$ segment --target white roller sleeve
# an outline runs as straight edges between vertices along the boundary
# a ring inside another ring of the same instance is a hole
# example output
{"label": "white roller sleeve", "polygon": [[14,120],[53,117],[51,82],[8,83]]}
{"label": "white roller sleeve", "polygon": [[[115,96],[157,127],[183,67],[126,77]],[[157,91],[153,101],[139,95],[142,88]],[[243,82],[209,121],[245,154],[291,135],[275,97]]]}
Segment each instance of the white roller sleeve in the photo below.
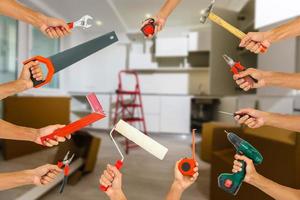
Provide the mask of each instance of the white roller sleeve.
{"label": "white roller sleeve", "polygon": [[127,138],[141,147],[161,160],[163,160],[165,156],[168,151],[168,149],[140,131],[122,120],[121,120],[116,124],[115,129],[115,130]]}

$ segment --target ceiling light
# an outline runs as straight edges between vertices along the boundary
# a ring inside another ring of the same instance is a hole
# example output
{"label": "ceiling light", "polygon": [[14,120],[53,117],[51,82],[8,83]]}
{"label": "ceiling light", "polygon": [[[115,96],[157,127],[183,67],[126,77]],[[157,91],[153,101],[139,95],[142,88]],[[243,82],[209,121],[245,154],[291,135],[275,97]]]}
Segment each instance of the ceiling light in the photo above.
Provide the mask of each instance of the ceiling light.
{"label": "ceiling light", "polygon": [[145,14],[146,19],[147,18],[150,18],[152,15],[149,13]]}
{"label": "ceiling light", "polygon": [[97,26],[101,26],[102,25],[102,21],[98,20],[95,22]]}

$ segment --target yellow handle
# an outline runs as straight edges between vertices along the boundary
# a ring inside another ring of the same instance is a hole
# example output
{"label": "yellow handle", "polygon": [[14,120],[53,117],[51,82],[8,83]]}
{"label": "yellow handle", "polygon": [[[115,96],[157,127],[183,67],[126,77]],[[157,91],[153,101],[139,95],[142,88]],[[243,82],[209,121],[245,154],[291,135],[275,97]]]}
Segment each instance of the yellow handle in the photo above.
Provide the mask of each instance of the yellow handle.
{"label": "yellow handle", "polygon": [[222,27],[227,30],[234,35],[240,39],[242,39],[246,34],[240,30],[230,24],[218,16],[211,12],[208,17],[209,17],[210,21],[211,20]]}

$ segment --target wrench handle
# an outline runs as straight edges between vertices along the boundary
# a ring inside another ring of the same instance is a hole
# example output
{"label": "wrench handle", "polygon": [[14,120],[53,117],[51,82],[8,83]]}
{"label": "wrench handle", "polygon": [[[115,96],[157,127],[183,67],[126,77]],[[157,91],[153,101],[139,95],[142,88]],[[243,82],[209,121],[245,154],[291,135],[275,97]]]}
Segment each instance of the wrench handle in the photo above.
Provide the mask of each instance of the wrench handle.
{"label": "wrench handle", "polygon": [[[122,160],[118,160],[115,164],[115,166],[119,171],[121,169],[123,165],[123,161]],[[100,185],[99,188],[101,190],[104,192],[106,192],[110,186],[106,186]]]}

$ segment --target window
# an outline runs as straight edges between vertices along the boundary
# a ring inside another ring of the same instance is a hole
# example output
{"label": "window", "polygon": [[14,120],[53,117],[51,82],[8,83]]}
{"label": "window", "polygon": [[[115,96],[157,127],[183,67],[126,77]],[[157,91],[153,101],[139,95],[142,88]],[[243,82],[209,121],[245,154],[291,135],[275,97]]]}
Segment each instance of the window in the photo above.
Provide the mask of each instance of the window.
{"label": "window", "polygon": [[17,23],[16,21],[4,16],[0,16],[0,81],[1,83],[10,81],[16,79],[17,64],[16,60],[17,56]]}
{"label": "window", "polygon": [[[31,45],[30,56],[33,56],[40,55],[44,57],[48,57],[59,52],[60,48],[60,43],[59,39],[50,39],[45,36],[37,29],[32,27],[31,30]],[[50,88],[59,88],[59,78],[58,74],[55,74],[52,80],[49,84],[48,84],[43,87]],[[45,69],[44,74],[46,74],[46,70]]]}

